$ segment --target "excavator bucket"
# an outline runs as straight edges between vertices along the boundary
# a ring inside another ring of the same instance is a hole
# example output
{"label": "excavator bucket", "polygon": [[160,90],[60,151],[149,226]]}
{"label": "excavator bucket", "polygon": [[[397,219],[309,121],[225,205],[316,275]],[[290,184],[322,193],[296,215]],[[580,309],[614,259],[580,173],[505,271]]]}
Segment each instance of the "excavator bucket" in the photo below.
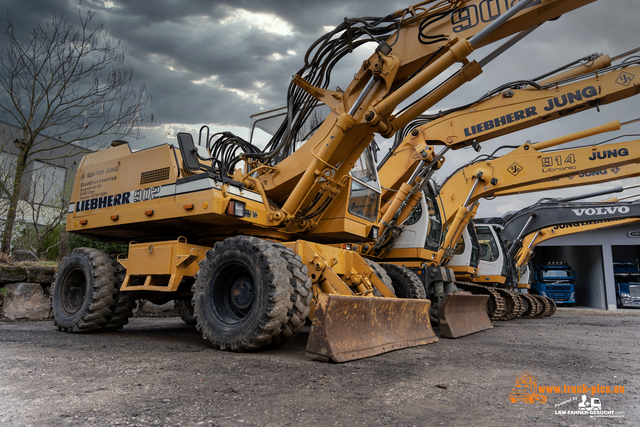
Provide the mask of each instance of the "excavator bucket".
{"label": "excavator bucket", "polygon": [[432,343],[438,340],[431,326],[429,315],[430,300],[428,300],[332,295],[320,293],[316,304],[313,322],[306,349],[307,356],[320,361],[347,362],[399,349]]}
{"label": "excavator bucket", "polygon": [[438,318],[441,337],[452,338],[457,338],[488,329],[493,327],[487,312],[487,303],[489,299],[489,295],[474,295],[463,293],[447,294],[439,308]]}

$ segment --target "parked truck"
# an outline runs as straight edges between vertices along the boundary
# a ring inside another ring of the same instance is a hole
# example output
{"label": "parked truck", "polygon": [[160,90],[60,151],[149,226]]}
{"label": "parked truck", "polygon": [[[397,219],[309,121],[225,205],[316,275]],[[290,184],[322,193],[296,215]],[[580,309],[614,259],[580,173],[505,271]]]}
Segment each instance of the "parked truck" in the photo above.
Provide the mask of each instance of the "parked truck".
{"label": "parked truck", "polygon": [[576,278],[574,270],[565,262],[549,262],[535,267],[534,279],[530,288],[533,292],[543,296],[547,296],[552,299],[558,304],[569,305],[575,304],[575,290],[574,285]]}
{"label": "parked truck", "polygon": [[616,300],[618,308],[635,307],[640,307],[640,271],[635,263],[624,262],[626,263],[614,263],[614,269],[616,292]]}

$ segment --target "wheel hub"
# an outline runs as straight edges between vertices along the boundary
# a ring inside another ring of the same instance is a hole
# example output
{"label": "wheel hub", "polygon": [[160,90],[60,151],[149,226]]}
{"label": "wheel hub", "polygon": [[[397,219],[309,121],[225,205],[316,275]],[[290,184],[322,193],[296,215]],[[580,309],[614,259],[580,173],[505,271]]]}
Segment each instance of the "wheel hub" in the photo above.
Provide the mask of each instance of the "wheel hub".
{"label": "wheel hub", "polygon": [[61,306],[64,313],[68,316],[72,316],[79,312],[84,302],[86,291],[86,282],[84,272],[79,268],[75,268],[70,271],[61,282],[62,289],[61,292]]}
{"label": "wheel hub", "polygon": [[231,301],[233,305],[237,308],[241,310],[245,310],[249,308],[253,302],[254,296],[254,289],[253,285],[251,281],[245,278],[238,278],[233,284],[231,288]]}

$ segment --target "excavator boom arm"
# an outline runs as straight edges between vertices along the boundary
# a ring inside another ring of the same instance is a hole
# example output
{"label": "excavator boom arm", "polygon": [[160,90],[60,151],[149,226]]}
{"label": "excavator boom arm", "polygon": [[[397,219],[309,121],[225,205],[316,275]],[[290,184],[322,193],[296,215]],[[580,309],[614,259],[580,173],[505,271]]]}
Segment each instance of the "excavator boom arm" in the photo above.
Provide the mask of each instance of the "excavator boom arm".
{"label": "excavator boom arm", "polygon": [[527,235],[522,240],[522,244],[515,257],[516,265],[518,269],[527,264],[532,257],[534,248],[545,241],[555,238],[565,236],[582,232],[603,229],[638,222],[640,218],[630,217],[631,218],[611,219],[600,219],[589,221],[578,221],[571,223],[557,224]]}
{"label": "excavator boom arm", "polygon": [[504,238],[511,242],[516,242],[517,239],[548,227],[554,226],[596,221],[600,222],[640,217],[640,202],[623,202],[591,203],[587,202],[579,203],[572,202],[568,203],[546,202],[529,207],[516,213],[506,222],[502,231]]}
{"label": "excavator boom arm", "polygon": [[[531,144],[524,144],[502,157],[476,163],[464,168],[449,178],[443,186],[441,191],[445,212],[449,212],[447,221],[451,220],[458,208],[468,195],[468,203],[473,203],[481,198],[495,195],[510,189],[514,195],[534,190],[533,184],[547,182],[547,189],[561,188],[564,182],[556,180],[577,174],[603,170],[609,167],[619,167],[640,162],[640,139],[610,144],[574,148],[545,152],[536,150]],[[463,188],[471,188],[476,179],[482,181],[471,194],[464,194]],[[611,175],[612,180],[617,178]]]}
{"label": "excavator boom arm", "polygon": [[[497,137],[609,103],[615,102],[639,94],[640,84],[620,84],[631,76],[640,74],[640,65],[633,65],[627,62],[625,66],[610,67],[595,73],[586,74],[537,89],[528,86],[523,89],[511,89],[505,90],[491,97],[414,128],[394,150],[379,169],[382,187],[390,190],[383,193],[383,200],[391,198],[389,192],[395,190],[413,174],[421,161],[434,156],[434,145],[444,145],[454,149],[489,140]],[[603,60],[598,63],[602,66],[609,66],[610,62]],[[588,67],[584,71],[591,70],[595,67]]]}
{"label": "excavator boom arm", "polygon": [[[302,76],[295,76],[294,83],[315,99],[327,105],[331,111],[323,123],[303,146],[274,167],[266,168],[258,165],[259,181],[269,199],[282,204],[280,213],[273,216],[285,224],[294,221],[299,212],[317,198],[321,180],[328,173],[338,175],[338,179],[347,174],[359,156],[372,140],[375,133],[391,137],[400,126],[394,126],[394,122],[407,122],[438,102],[446,93],[433,94],[422,99],[418,111],[414,108],[404,113],[395,113],[396,107],[456,62],[467,64],[467,56],[476,48],[519,32],[589,3],[595,0],[543,0],[527,1],[528,6],[504,23],[500,23],[500,16],[507,14],[519,4],[511,1],[500,1],[488,8],[486,0],[471,0],[463,2],[438,3],[436,8],[429,8],[430,2],[397,12],[395,16],[403,16],[398,22],[398,29],[384,42],[380,43],[374,54],[366,60],[345,91],[332,91],[314,86]],[[448,93],[458,88],[465,80],[448,88]],[[326,191],[340,192],[339,186]],[[301,229],[313,224],[302,223]],[[470,78],[480,73],[477,68]]]}

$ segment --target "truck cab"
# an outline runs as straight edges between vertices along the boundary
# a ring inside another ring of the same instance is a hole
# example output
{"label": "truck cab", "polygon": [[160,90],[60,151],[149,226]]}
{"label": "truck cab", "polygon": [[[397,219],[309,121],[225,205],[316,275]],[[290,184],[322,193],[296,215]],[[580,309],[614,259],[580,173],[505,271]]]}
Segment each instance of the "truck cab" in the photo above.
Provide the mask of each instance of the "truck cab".
{"label": "truck cab", "polygon": [[640,271],[636,265],[632,263],[614,263],[614,271],[616,291],[616,300],[618,308],[635,307],[640,307]]}
{"label": "truck cab", "polygon": [[534,278],[531,289],[534,293],[551,298],[558,304],[562,304],[571,305],[575,304],[575,292],[574,285],[576,277],[575,273],[567,263],[563,262],[551,262],[536,267],[534,273]]}

